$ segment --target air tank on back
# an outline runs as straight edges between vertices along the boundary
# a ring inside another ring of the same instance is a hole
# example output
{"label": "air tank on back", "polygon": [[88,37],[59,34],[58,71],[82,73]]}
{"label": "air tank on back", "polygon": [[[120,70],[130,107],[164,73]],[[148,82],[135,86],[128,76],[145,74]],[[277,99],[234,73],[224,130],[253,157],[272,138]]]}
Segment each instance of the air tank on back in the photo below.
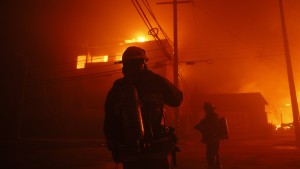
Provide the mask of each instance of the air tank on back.
{"label": "air tank on back", "polygon": [[131,142],[136,142],[144,137],[144,128],[142,119],[142,115],[140,106],[140,102],[139,100],[137,91],[135,86],[133,85],[127,84],[123,86],[122,85],[121,94],[121,112],[123,120],[123,129],[125,140],[130,143]]}

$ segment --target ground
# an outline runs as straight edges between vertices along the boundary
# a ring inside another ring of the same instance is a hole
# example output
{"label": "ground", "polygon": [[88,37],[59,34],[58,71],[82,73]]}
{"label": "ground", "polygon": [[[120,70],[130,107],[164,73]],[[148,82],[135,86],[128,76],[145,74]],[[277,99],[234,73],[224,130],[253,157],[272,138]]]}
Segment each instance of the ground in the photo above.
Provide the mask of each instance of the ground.
{"label": "ground", "polygon": [[[29,138],[16,142],[2,140],[0,154],[1,152],[0,169],[106,169],[123,168],[120,164],[116,166],[111,159],[110,152],[106,149],[104,140],[95,139],[93,140],[80,140],[76,139],[72,140],[42,139],[36,139]],[[266,138],[230,139],[222,142],[221,151],[221,156],[223,169],[290,169],[300,169],[300,147],[295,144],[295,140],[292,133],[289,135],[279,135]],[[207,168],[205,157],[205,147],[198,139],[192,140],[185,140],[178,142],[181,152],[177,153],[178,165],[177,169],[194,169]]]}

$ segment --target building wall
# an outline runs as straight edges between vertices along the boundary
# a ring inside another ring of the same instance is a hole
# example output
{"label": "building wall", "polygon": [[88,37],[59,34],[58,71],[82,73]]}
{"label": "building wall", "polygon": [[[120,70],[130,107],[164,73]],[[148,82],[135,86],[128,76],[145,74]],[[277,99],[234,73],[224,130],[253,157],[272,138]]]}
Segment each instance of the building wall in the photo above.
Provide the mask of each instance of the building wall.
{"label": "building wall", "polygon": [[204,112],[202,108],[202,102],[209,102],[213,103],[216,107],[216,111],[218,112],[220,116],[223,116],[227,118],[228,125],[231,138],[239,137],[258,136],[262,136],[267,135],[268,129],[267,113],[265,111],[265,106],[267,103],[259,93],[237,93],[234,94],[230,93],[226,94],[222,94],[200,95],[198,99],[197,109],[198,111],[191,115],[190,119],[198,119],[193,121],[191,128],[197,123],[204,117]]}

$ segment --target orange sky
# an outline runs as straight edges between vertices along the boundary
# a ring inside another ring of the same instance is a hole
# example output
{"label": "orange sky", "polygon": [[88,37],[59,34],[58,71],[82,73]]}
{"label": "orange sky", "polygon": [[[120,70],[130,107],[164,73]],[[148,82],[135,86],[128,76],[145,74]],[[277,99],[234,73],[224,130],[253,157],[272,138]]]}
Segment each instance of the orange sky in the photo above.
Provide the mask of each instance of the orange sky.
{"label": "orange sky", "polygon": [[[184,87],[202,92],[261,92],[268,102],[273,105],[285,105],[289,100],[289,96],[284,56],[278,1],[273,0],[195,0],[191,3],[178,5],[179,61],[195,61],[208,58],[213,60],[213,64],[199,63],[192,66],[180,65]],[[34,51],[32,55],[37,55],[33,62],[39,66],[49,63],[69,62],[72,57],[76,58],[78,51],[73,50],[85,44],[96,45],[103,45],[117,43],[133,38],[138,34],[147,34],[147,29],[130,0],[120,0],[104,1],[94,0],[86,1],[82,0],[70,1],[63,0],[59,1],[45,1],[37,2],[31,1],[10,3],[7,11],[8,25],[13,26],[13,31],[8,28],[8,34],[13,36],[13,41],[20,50]],[[297,90],[300,94],[299,44],[300,34],[299,30],[300,4],[299,0],[285,0],[286,19]],[[149,0],[152,9],[161,25],[170,37],[173,38],[172,5],[158,5],[157,2],[166,2],[162,0]],[[193,91],[186,91],[187,95]]]}

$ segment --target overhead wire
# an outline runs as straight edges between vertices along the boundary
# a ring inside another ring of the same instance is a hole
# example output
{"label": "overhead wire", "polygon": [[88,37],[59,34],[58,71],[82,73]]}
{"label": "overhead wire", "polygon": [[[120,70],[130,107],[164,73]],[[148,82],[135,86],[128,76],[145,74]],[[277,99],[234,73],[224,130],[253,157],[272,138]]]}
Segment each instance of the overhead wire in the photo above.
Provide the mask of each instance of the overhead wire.
{"label": "overhead wire", "polygon": [[[161,26],[156,18],[156,15],[155,17],[154,13],[151,8],[149,2],[148,4],[148,0],[146,0],[146,3],[144,3],[148,10],[154,20],[164,36],[172,46],[174,45],[172,41],[168,36],[167,34]],[[144,2],[144,0],[142,1]]]}
{"label": "overhead wire", "polygon": [[32,86],[52,83],[57,82],[61,82],[77,80],[87,79],[94,78],[105,77],[103,76],[113,75],[119,73],[121,73],[121,70],[119,69],[117,70],[112,70],[103,72],[91,73],[83,75],[76,75],[60,77],[53,78],[41,79],[33,81],[29,81],[27,84],[28,86]]}
{"label": "overhead wire", "polygon": [[143,8],[140,4],[138,0],[131,0],[131,1],[138,12],[138,13],[144,22],[148,29],[148,34],[152,36],[158,44],[163,52],[164,52],[167,58],[172,59],[172,54],[169,53],[165,48],[166,48],[162,42],[158,35],[160,29],[164,36],[167,41],[168,47],[170,47],[172,50],[173,52],[173,46],[174,45],[170,44],[170,40],[166,34],[161,27],[156,18],[148,2],[147,0],[147,2],[143,0],[142,1],[142,2],[150,15],[154,21],[155,21],[159,28],[157,28],[153,27],[145,12]]}
{"label": "overhead wire", "polygon": [[[162,49],[165,54],[170,61],[171,59],[174,63],[173,57],[174,53],[174,44],[167,35],[165,31],[162,28],[155,16],[147,0],[142,0],[142,1],[144,5],[148,11],[153,20],[155,21],[158,28],[153,28],[152,26],[148,33],[154,37],[158,43],[159,47],[160,45]],[[160,39],[158,35],[158,30],[160,30],[167,41],[169,43],[167,43],[170,48],[172,52],[173,53],[170,53],[166,50],[164,50],[164,46]],[[136,10],[142,10],[144,9],[140,8]],[[138,3],[138,0],[136,0],[134,1]],[[180,76],[179,72],[178,75],[179,76]],[[147,17],[146,15],[145,17]],[[133,3],[133,0],[132,1]]]}
{"label": "overhead wire", "polygon": [[[160,49],[163,50],[167,57],[170,57],[170,55],[167,51],[167,49],[171,47],[172,50],[173,43],[169,43],[172,42],[160,25],[155,16],[150,6],[148,1],[146,1],[142,0],[142,2],[148,11],[152,18],[156,23],[159,27],[157,28],[154,28],[147,16],[141,5],[138,1],[139,0],[132,0],[132,2],[139,14],[143,20],[149,31],[148,33],[153,36],[156,41],[159,42]],[[79,70],[77,69],[67,69],[65,70],[59,70],[52,72],[47,72],[47,74],[31,74],[31,76],[35,76],[35,78],[46,81],[52,80],[55,81],[70,80],[86,78],[93,77],[100,77],[102,73],[103,74],[110,73],[121,73],[120,68],[119,70],[98,72],[94,74],[83,75],[71,76],[49,78],[49,76],[57,74],[67,73],[71,73]],[[167,44],[169,44],[169,46],[165,47],[162,42],[158,36],[158,28],[162,33],[167,41]],[[71,65],[75,67],[76,67],[76,62],[73,62],[69,63],[65,63],[59,64],[62,65]],[[150,63],[149,66],[159,64],[159,62],[164,62],[167,60],[163,60],[163,61],[156,62],[154,63]],[[93,67],[88,67],[90,68],[84,68],[87,69],[93,69]],[[112,66],[110,65],[104,65],[107,66]],[[59,65],[55,66],[59,67]],[[36,71],[39,72],[41,71]]]}
{"label": "overhead wire", "polygon": [[[137,9],[142,9],[142,7],[140,3],[138,3],[138,1],[139,0],[135,0],[136,3],[137,1],[137,4],[135,5],[134,1],[134,0],[132,0],[131,0],[134,5],[136,8],[139,14],[143,20],[145,24],[149,30],[153,30],[155,29],[152,24],[151,24],[149,19],[146,15],[146,14],[143,10],[141,11]],[[143,3],[146,7],[152,17],[157,23],[159,30],[163,30],[159,24],[147,0],[146,1],[142,0]],[[53,73],[59,73],[76,71],[79,69],[69,69],[71,70],[66,70],[62,71],[52,72]],[[101,77],[101,73],[105,74],[106,73],[105,71],[103,72],[98,72],[98,74],[96,75],[92,75],[90,76],[100,77]],[[244,43],[244,41],[239,38],[236,38],[240,41],[245,44],[249,47],[250,46],[248,43]],[[109,73],[117,73],[115,74],[122,72],[119,70],[114,71],[116,72],[108,72]],[[154,32],[154,34],[153,35],[158,37],[158,33]],[[255,53],[259,53],[260,56],[261,54],[261,53],[257,51],[253,50]],[[88,67],[90,68],[84,68],[87,69],[93,69],[93,67]],[[89,76],[87,75],[86,74],[83,78],[85,77],[88,78]],[[72,77],[67,77],[67,79],[72,79]],[[221,27],[226,30],[227,30],[222,25]],[[172,42],[171,40],[169,41],[168,39],[170,38],[165,38],[170,42]],[[68,63],[64,63],[65,65],[70,64]],[[164,33],[166,32],[162,31],[163,34],[166,34]],[[229,31],[230,34],[232,34],[232,32]],[[208,15],[211,20],[212,18]],[[71,63],[76,63],[77,62],[73,62]],[[108,66],[112,66],[110,65],[105,65]],[[163,36],[167,37],[166,35]],[[173,44],[170,45],[173,46]],[[166,47],[163,48],[166,49]],[[105,67],[104,64],[103,67]],[[213,21],[216,22],[218,21]],[[76,66],[75,64],[73,65]],[[234,37],[236,37],[235,35]],[[98,66],[97,68],[99,68]],[[263,43],[262,44],[263,46]]]}
{"label": "overhead wire", "polygon": [[[89,72],[86,74],[81,74],[73,75],[75,74],[65,76],[57,77],[48,77],[36,79],[34,81],[31,79],[28,84],[30,86],[38,84],[47,84],[50,82],[63,82],[68,81],[85,79],[94,78],[99,78],[104,77],[110,75],[116,75],[122,73],[122,70],[120,69],[113,69],[113,70],[97,72],[93,73]],[[154,68],[168,65],[168,59],[167,59],[147,64],[149,68],[153,67]]]}
{"label": "overhead wire", "polygon": [[[115,69],[113,70],[105,71],[93,73],[90,73],[82,75],[73,75],[69,76],[57,77],[42,79],[37,80],[33,82],[33,81],[28,82],[27,85],[29,86],[33,86],[39,84],[47,84],[51,83],[64,82],[69,81],[86,79],[95,78],[99,78],[107,76],[116,75],[122,73],[122,70],[120,69]],[[154,62],[147,64],[149,68],[153,67],[154,68],[168,65],[171,63],[168,63],[168,59],[167,59],[156,62]]]}
{"label": "overhead wire", "polygon": [[[41,69],[31,68],[31,70],[29,76],[30,79],[42,78],[44,77],[53,76],[58,74],[71,73],[75,72],[80,71],[80,69],[76,69],[76,63],[78,62],[72,62],[73,64],[69,67],[67,67],[67,69],[54,70],[56,71],[50,70],[45,72],[44,70],[42,73]],[[116,65],[111,62],[113,64],[109,64],[109,62],[103,62],[103,65],[102,62],[97,63],[93,63],[93,61],[91,61],[90,65],[91,64],[96,64],[96,66],[86,67],[85,66],[84,71],[88,71],[97,70],[110,68]],[[61,64],[59,65],[53,65],[56,66],[58,68],[66,68],[65,65],[67,64]],[[152,49],[148,50],[149,53],[153,52],[160,51],[160,49]],[[155,55],[157,56],[153,56],[152,59],[161,58],[161,55]],[[114,56],[110,56],[108,57],[112,57]],[[36,73],[32,72],[35,71]],[[91,59],[94,60],[93,58]]]}
{"label": "overhead wire", "polygon": [[139,14],[142,19],[149,30],[153,28],[151,24],[146,15],[142,9],[142,8],[139,3],[138,0],[131,0],[131,1]]}
{"label": "overhead wire", "polygon": [[251,45],[240,38],[235,34],[231,31],[225,27],[223,26],[225,25],[220,24],[217,20],[210,15],[209,12],[208,12],[204,9],[200,7],[198,7],[201,12],[202,10],[203,15],[204,14],[212,21],[216,24],[222,29],[233,37],[237,40],[241,42],[243,44],[245,44],[248,48],[252,50],[253,52],[258,53]]}
{"label": "overhead wire", "polygon": [[[159,42],[160,49],[163,50],[167,57],[171,57],[170,56],[169,52],[167,52],[168,48],[172,48],[172,45],[170,45],[171,40],[170,39],[163,30],[159,23],[158,22],[152,10],[151,9],[149,4],[148,1],[142,1],[144,5],[150,14],[157,24],[159,28],[163,34],[169,45],[170,46],[165,47],[160,39],[159,40],[158,33],[158,29],[153,27],[151,23],[141,5],[138,1],[139,0],[131,0],[137,11],[143,20],[143,21],[147,27],[150,35],[154,36],[156,41]],[[70,69],[59,70],[51,72],[45,72],[48,74],[44,76],[48,76],[50,74],[66,73],[69,72],[75,71],[78,69],[74,69],[70,68],[72,66],[76,67],[77,63],[77,61],[73,61],[73,62],[64,63],[60,64],[56,64],[53,66],[57,67],[57,69],[64,66],[65,68],[66,66]],[[35,74],[38,76],[43,76],[40,73],[40,70],[35,72],[39,72]],[[29,75],[34,76],[35,73],[33,72]],[[87,69],[93,69],[93,67],[88,67],[90,68],[84,68]],[[37,68],[33,68],[31,69],[37,70]],[[44,65],[43,68],[45,68]],[[50,67],[54,68],[51,66],[50,66]],[[70,65],[70,67],[69,66],[67,65]]]}
{"label": "overhead wire", "polygon": [[[201,12],[206,15],[208,19],[209,19],[219,26],[222,29],[230,35],[235,39],[242,44],[243,44],[258,57],[262,57],[263,54],[263,57],[267,57],[270,55],[266,53],[261,53],[261,51],[257,51],[259,50],[254,47],[257,46],[261,46],[261,48],[265,47],[266,45],[270,46],[271,45],[268,41],[268,43],[264,42],[259,43],[255,42],[254,45],[243,40],[237,35],[228,29],[222,24],[219,23],[215,18],[210,15],[208,11],[198,5],[199,11],[203,11]],[[275,48],[278,49],[282,47],[283,40],[281,38],[280,40],[273,42],[279,47]],[[214,51],[218,50],[218,48],[214,48]],[[224,52],[224,49],[221,49],[222,52]],[[229,51],[232,49],[228,49]],[[279,50],[282,51],[283,49]]]}
{"label": "overhead wire", "polygon": [[[240,38],[232,32],[222,25],[211,16],[208,12],[201,8],[199,9],[211,20],[217,24],[221,28],[231,35],[233,37],[243,44],[247,46],[252,51],[256,54],[256,57],[261,57],[259,58],[265,57],[263,58],[273,59],[273,61],[279,65],[281,65],[281,62],[277,62],[273,56],[277,56],[279,57],[284,55],[283,50],[283,40],[281,39],[273,42],[275,43],[271,44],[269,43],[271,42],[265,43],[267,42],[260,42],[262,43],[255,42],[255,46],[261,46],[261,48],[265,47],[266,45],[270,46],[274,46],[275,45],[279,47],[276,47],[277,52],[272,54],[271,54],[268,52],[263,52],[263,53],[255,49],[254,46],[249,43],[246,42]],[[297,60],[296,55],[293,54],[292,57],[294,61],[295,59],[298,63],[299,60]],[[295,7],[294,4],[295,3],[290,3],[290,0],[288,0],[288,4],[289,2],[291,6]],[[298,12],[296,8],[294,8],[294,12],[297,12],[297,16],[299,14],[299,10]],[[223,55],[224,53],[224,47],[223,49],[219,49],[220,53],[221,51]],[[214,48],[214,52],[216,52],[217,47],[212,47]],[[214,60],[219,59],[223,59],[219,57],[218,58],[214,58]],[[243,58],[237,57],[234,58],[235,59],[241,59]],[[275,52],[275,50],[273,50],[271,51]],[[229,51],[231,52],[229,48],[228,53]],[[229,57],[226,57],[227,60]],[[197,23],[195,26],[197,27]],[[199,45],[197,46],[201,46],[203,45]],[[211,43],[210,46],[211,48]],[[280,52],[282,53],[277,53]],[[229,58],[233,58],[233,57],[232,57]]]}

